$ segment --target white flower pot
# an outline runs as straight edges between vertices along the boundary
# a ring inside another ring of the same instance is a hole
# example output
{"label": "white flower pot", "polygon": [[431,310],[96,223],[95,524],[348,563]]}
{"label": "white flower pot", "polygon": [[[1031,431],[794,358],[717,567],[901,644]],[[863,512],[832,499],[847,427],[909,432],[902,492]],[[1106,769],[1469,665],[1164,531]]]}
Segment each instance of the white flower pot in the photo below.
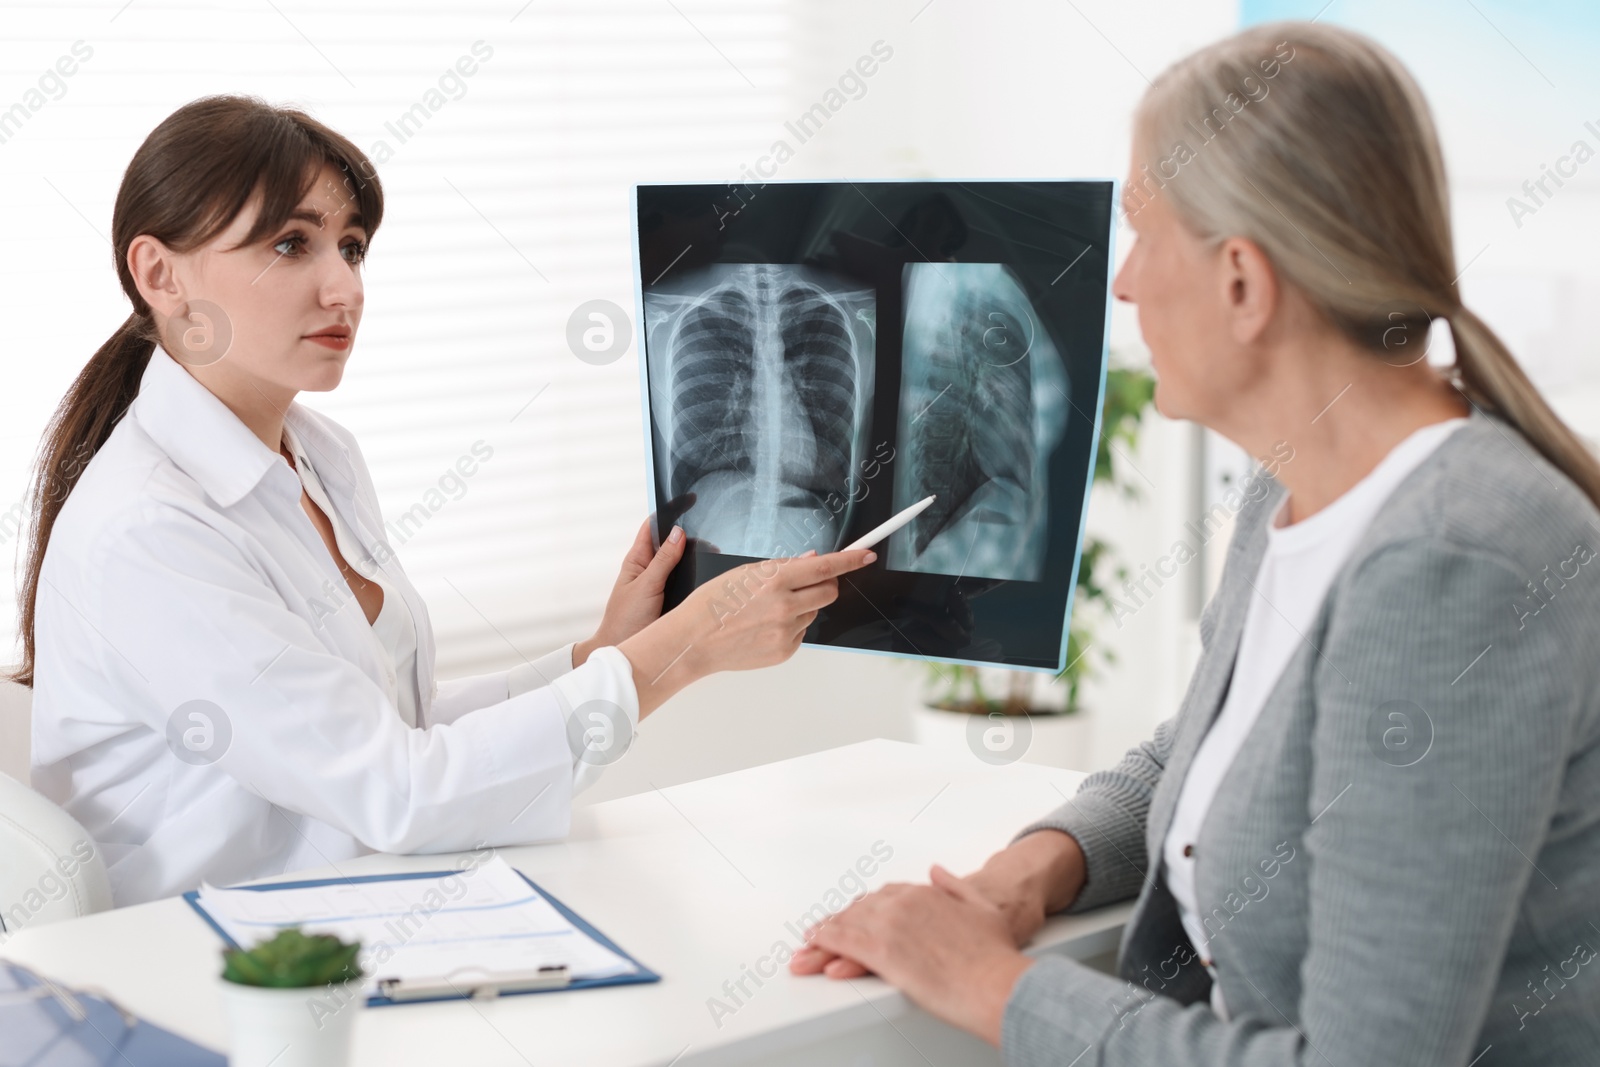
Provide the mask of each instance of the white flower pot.
{"label": "white flower pot", "polygon": [[[977,764],[1000,765],[1021,761],[1078,770],[1086,769],[1092,761],[1092,718],[1085,709],[1068,714],[1055,710],[1021,716],[985,715],[945,710],[926,704],[919,693],[912,700],[909,714],[913,742],[971,757]],[[1034,707],[1059,708],[1064,702],[1064,688],[1041,673],[1032,682]],[[993,696],[1005,694],[1004,672],[985,670],[985,689]]]}
{"label": "white flower pot", "polygon": [[346,1067],[356,1018],[366,1004],[360,982],[314,988],[269,988],[244,985],[220,979],[230,1033],[229,1064],[233,1067],[342,1067]]}

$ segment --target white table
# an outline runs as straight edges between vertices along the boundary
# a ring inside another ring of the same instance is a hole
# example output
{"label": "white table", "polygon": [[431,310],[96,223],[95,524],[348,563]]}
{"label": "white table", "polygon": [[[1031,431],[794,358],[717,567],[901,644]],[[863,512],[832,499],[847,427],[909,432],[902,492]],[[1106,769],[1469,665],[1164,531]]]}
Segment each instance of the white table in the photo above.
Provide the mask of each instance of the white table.
{"label": "white table", "polygon": [[[662,976],[657,984],[367,1009],[357,1023],[355,1065],[468,1063],[483,1067],[542,1065],[913,1064],[998,1063],[995,1050],[930,1018],[880,981],[792,977],[781,965],[769,978],[748,973],[774,970],[776,945],[798,946],[801,917],[865,857],[893,852],[866,882],[923,881],[932,861],[964,874],[1007,841],[1017,828],[1072,794],[1082,774],[1023,763],[998,768],[901,742],[876,740],[577,809],[570,838],[560,843],[501,849],[500,854]],[[173,898],[17,932],[0,953],[70,985],[97,985],[135,1013],[212,1048],[226,1049],[227,1034],[218,987],[220,941],[184,901]],[[1087,961],[1114,952],[1129,905],[1052,920],[1029,951],[1062,952]],[[448,868],[455,857],[372,855],[306,877]],[[724,985],[743,978],[739,1005]]]}

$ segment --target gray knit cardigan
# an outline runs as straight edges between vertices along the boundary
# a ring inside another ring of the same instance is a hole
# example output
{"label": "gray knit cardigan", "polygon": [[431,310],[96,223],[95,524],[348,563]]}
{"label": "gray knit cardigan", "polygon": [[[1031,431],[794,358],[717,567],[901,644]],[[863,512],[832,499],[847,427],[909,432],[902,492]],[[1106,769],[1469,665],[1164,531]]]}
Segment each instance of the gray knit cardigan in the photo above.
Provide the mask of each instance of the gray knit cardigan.
{"label": "gray knit cardigan", "polygon": [[1218,589],[1201,617],[1202,654],[1178,713],[1113,768],[1090,775],[1070,801],[1022,833],[1055,827],[1075,836],[1086,855],[1088,878],[1071,912],[1138,896],[1121,944],[1118,980],[1058,956],[1043,956],[1018,981],[1005,1007],[1001,1047],[1006,1064],[1121,1067],[1223,1065],[1600,1067],[1600,511],[1502,419],[1477,411],[1398,486],[1348,559],[1223,780],[1194,845],[1196,888],[1230,1019],[1223,1022],[1207,1003],[1211,980],[1184,931],[1161,869],[1161,847],[1185,773],[1226,692],[1269,521],[1285,490],[1272,480],[1242,508]]}

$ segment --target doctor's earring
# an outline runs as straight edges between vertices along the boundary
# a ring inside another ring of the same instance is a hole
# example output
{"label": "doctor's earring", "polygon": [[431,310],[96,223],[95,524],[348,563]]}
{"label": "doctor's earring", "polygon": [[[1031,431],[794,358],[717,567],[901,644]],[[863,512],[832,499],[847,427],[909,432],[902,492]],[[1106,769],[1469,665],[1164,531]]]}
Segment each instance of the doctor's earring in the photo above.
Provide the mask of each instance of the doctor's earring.
{"label": "doctor's earring", "polygon": [[180,362],[190,366],[208,366],[221,360],[231,347],[232,335],[231,320],[222,308],[211,301],[196,299],[185,303],[169,321],[170,354]]}

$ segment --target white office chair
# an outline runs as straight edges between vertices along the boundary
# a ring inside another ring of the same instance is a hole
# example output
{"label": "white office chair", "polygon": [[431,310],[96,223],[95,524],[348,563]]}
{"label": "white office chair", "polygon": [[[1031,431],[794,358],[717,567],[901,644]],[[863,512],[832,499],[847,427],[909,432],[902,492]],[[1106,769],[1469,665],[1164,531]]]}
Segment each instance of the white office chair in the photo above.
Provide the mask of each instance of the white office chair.
{"label": "white office chair", "polygon": [[109,909],[113,906],[110,884],[101,854],[90,836],[71,815],[23,783],[0,772],[0,920],[6,937],[25,926],[71,918]]}
{"label": "white office chair", "polygon": [[100,851],[88,834],[72,816],[24,783],[0,772],[0,931],[0,940],[26,926],[65,919],[109,909],[113,906],[110,884]]}

